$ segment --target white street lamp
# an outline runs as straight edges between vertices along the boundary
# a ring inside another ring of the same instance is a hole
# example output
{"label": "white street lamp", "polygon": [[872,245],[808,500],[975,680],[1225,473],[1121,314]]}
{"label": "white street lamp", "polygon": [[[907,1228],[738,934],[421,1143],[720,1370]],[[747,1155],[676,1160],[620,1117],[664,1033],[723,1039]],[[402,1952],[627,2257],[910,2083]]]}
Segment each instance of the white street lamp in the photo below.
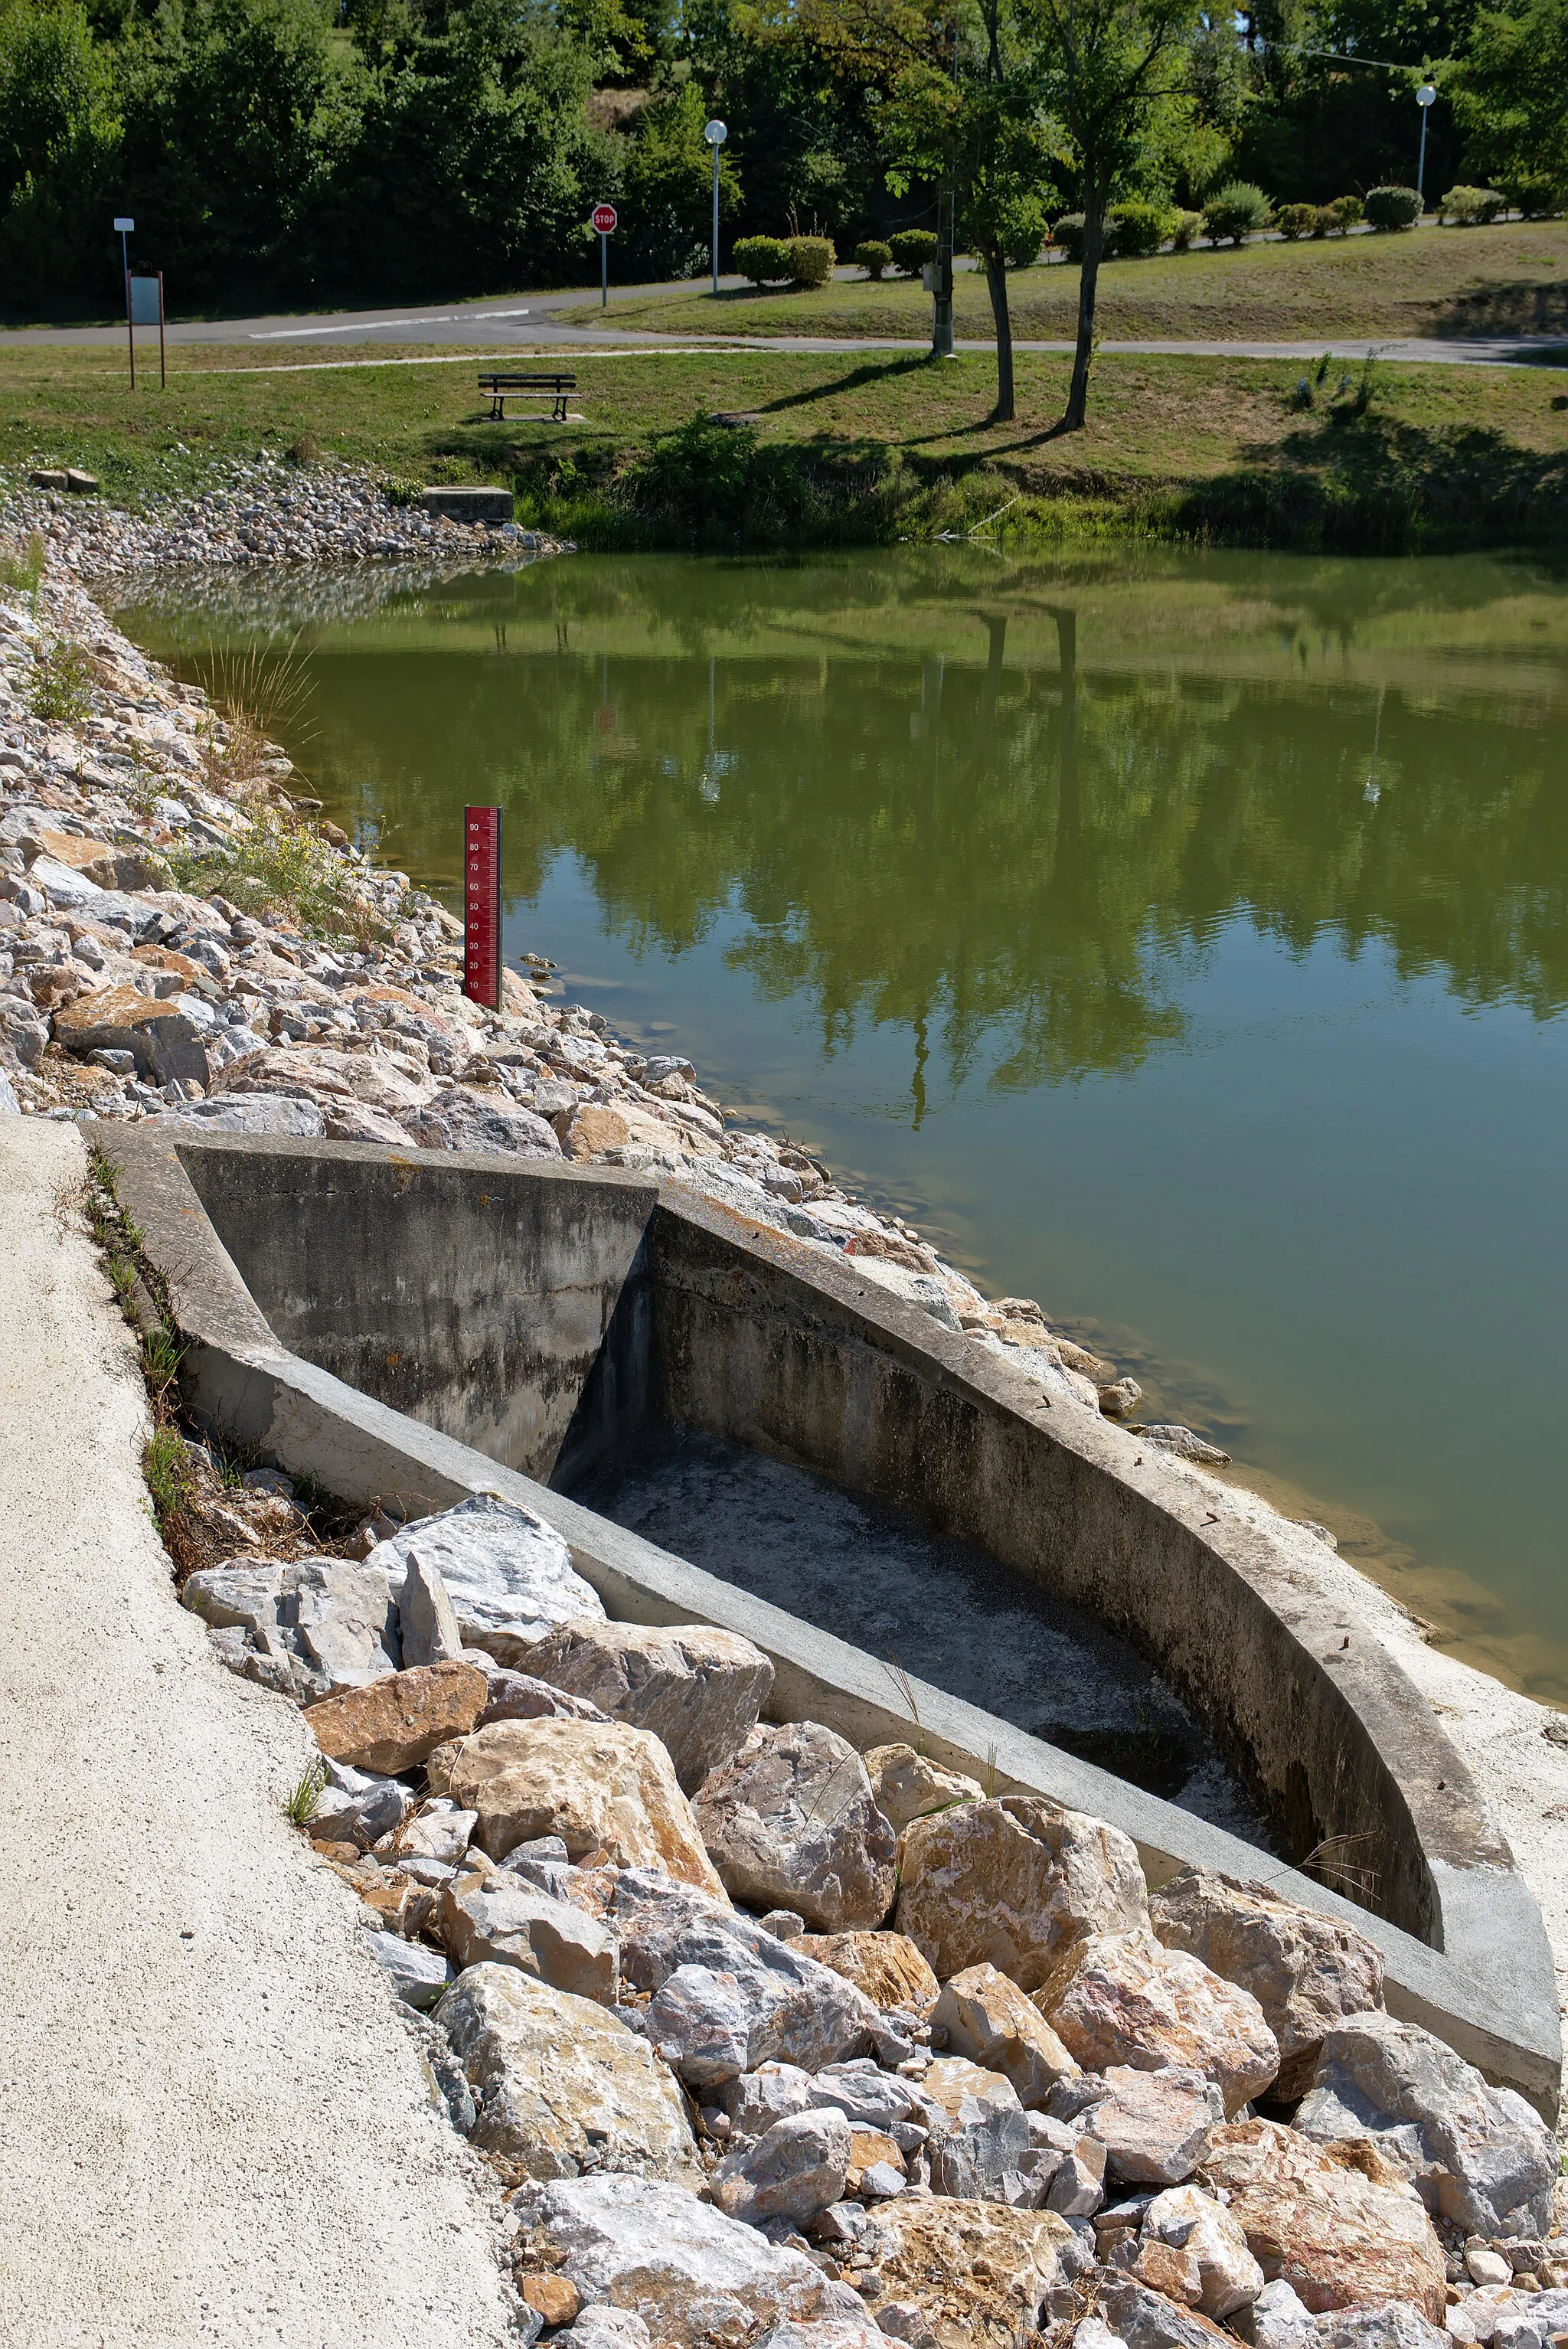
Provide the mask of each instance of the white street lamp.
{"label": "white street lamp", "polygon": [[1429,81],[1425,81],[1417,91],[1417,101],[1421,110],[1421,129],[1418,177],[1418,194],[1422,197],[1424,209],[1424,166],[1429,110],[1438,97],[1437,88]]}
{"label": "white street lamp", "polygon": [[706,124],[703,136],[711,148],[713,160],[711,255],[712,292],[717,296],[718,290],[719,175],[720,150],[727,136],[727,124],[716,118]]}

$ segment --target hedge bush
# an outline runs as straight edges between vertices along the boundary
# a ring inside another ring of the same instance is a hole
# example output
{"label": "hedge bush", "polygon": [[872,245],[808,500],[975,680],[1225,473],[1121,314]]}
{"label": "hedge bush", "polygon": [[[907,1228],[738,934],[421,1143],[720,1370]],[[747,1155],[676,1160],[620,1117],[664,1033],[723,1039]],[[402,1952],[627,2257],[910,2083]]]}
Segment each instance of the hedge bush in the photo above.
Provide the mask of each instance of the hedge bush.
{"label": "hedge bush", "polygon": [[1317,227],[1320,208],[1305,202],[1293,202],[1280,206],[1275,212],[1275,224],[1287,241],[1296,241],[1308,234],[1319,233]]}
{"label": "hedge bush", "polygon": [[1167,208],[1142,200],[1130,199],[1109,207],[1106,222],[1106,257],[1136,259],[1150,257],[1157,254],[1170,231],[1172,217]]}
{"label": "hedge bush", "polygon": [[1270,203],[1263,190],[1252,183],[1234,181],[1221,189],[1204,203],[1202,216],[1207,233],[1214,243],[1229,242],[1239,246],[1248,234],[1257,233],[1268,223]]}
{"label": "hedge bush", "polygon": [[1084,216],[1081,212],[1061,215],[1051,227],[1051,243],[1063,252],[1069,263],[1081,265],[1083,249]]}
{"label": "hedge bush", "polygon": [[1179,208],[1172,213],[1171,234],[1173,250],[1179,253],[1190,251],[1193,239],[1202,227],[1202,215],[1201,212]]}
{"label": "hedge bush", "polygon": [[1386,233],[1406,230],[1414,226],[1421,215],[1422,199],[1416,190],[1398,185],[1383,185],[1369,190],[1364,202],[1365,216],[1376,232]]}
{"label": "hedge bush", "polygon": [[854,265],[865,270],[872,280],[880,282],[893,258],[891,246],[887,243],[871,239],[856,246],[853,255]]}
{"label": "hedge bush", "polygon": [[733,259],[736,269],[755,285],[787,282],[792,277],[791,248],[789,241],[776,237],[756,236],[738,240],[733,249]]}
{"label": "hedge bush", "polygon": [[917,277],[924,266],[936,259],[937,239],[934,232],[923,230],[911,230],[893,234],[888,241],[894,264],[903,274]]}
{"label": "hedge bush", "polygon": [[1510,177],[1503,181],[1503,191],[1509,206],[1531,220],[1555,217],[1563,211],[1566,191],[1563,179],[1542,173],[1527,173]]}
{"label": "hedge bush", "polygon": [[1506,199],[1500,191],[1460,183],[1452,188],[1439,200],[1439,221],[1449,221],[1458,225],[1489,224],[1496,221],[1506,209]]}
{"label": "hedge bush", "polygon": [[788,273],[795,285],[809,289],[817,288],[827,283],[836,264],[836,251],[830,239],[815,236],[799,236],[789,240],[787,247]]}

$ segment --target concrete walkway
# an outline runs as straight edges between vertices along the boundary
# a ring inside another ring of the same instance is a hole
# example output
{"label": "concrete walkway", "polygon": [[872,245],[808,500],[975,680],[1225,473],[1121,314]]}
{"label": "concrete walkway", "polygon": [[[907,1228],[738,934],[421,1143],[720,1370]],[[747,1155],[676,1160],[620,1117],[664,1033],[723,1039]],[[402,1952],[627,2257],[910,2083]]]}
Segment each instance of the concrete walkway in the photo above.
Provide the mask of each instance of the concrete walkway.
{"label": "concrete walkway", "polygon": [[358,1935],[352,1896],[287,1825],[280,1805],[314,1749],[296,1714],[219,1668],[195,1619],[178,1607],[139,1470],[147,1412],[133,1344],[68,1202],[87,1164],[79,1128],[0,1114],[0,1520],[6,1547],[0,1589],[1,2002],[5,2054],[0,2106],[0,2338],[9,2349],[497,2349],[508,2335],[483,2171],[428,2103],[416,2047]]}

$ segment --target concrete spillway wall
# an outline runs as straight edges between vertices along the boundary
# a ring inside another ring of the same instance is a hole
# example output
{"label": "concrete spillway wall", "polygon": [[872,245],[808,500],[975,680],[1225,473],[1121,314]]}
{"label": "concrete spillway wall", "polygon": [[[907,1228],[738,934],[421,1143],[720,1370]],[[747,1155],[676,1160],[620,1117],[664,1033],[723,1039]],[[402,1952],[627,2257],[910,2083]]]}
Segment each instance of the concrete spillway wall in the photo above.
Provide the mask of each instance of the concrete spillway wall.
{"label": "concrete spillway wall", "polygon": [[[1064,1404],[839,1261],[682,1190],[636,1174],[332,1144],[179,1137],[157,1127],[106,1134],[125,1199],[167,1278],[191,1348],[184,1381],[195,1404],[263,1454],[349,1498],[423,1511],[489,1485],[556,1523],[613,1614],[642,1620],[709,1620],[747,1634],[775,1658],[777,1715],[823,1719],[863,1746],[909,1731],[878,1661],[577,1506],[561,1493],[615,1444],[661,1417],[791,1462],[980,1547],[1051,1596],[1083,1609],[1142,1651],[1208,1728],[1301,1859],[1325,1837],[1355,1836],[1378,1879],[1370,1914],[1272,1861],[1265,1871],[1284,1890],[1370,1930],[1388,1956],[1391,2007],[1437,2030],[1485,2070],[1554,2112],[1561,2068],[1555,1989],[1540,1913],[1438,1719],[1398,1667],[1370,1638],[1353,1639],[1283,1547],[1205,1509],[1202,1491],[1135,1436]],[[929,1747],[942,1758],[1111,1818],[1132,1833],[1156,1882],[1185,1861],[1256,1876],[1260,1855],[1233,1837],[934,1687],[916,1695]]]}

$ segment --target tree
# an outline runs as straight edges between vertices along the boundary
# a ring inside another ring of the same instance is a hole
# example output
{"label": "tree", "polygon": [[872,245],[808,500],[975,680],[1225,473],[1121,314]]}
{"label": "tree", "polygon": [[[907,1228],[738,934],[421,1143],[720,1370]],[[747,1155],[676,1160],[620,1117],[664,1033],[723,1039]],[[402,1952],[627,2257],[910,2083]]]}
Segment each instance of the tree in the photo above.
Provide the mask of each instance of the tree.
{"label": "tree", "polygon": [[[712,151],[703,138],[707,109],[696,84],[687,81],[667,95],[652,101],[636,113],[622,162],[623,269],[631,278],[689,275],[707,264],[711,226]],[[733,214],[740,194],[737,177],[727,155],[720,150],[720,216]]]}
{"label": "tree", "polygon": [[1031,0],[1049,63],[1046,97],[1060,129],[1061,155],[1077,177],[1084,224],[1075,358],[1062,429],[1078,430],[1086,423],[1088,386],[1095,340],[1095,313],[1107,208],[1120,186],[1135,178],[1145,151],[1167,117],[1191,111],[1190,54],[1197,17],[1192,0]]}
{"label": "tree", "polygon": [[916,179],[937,180],[954,192],[956,231],[984,262],[996,334],[997,370],[996,421],[1013,420],[1016,402],[1006,271],[1015,254],[1043,240],[1050,187],[1050,127],[1042,105],[1043,68],[1032,0],[814,0],[828,36],[883,68],[890,88],[878,117],[892,191],[903,195]]}
{"label": "tree", "polygon": [[1452,97],[1459,122],[1470,135],[1468,160],[1498,182],[1541,181],[1561,200],[1568,189],[1568,6],[1563,0],[1521,0],[1515,6],[1486,11],[1476,17],[1465,57],[1444,77],[1445,94]]}

